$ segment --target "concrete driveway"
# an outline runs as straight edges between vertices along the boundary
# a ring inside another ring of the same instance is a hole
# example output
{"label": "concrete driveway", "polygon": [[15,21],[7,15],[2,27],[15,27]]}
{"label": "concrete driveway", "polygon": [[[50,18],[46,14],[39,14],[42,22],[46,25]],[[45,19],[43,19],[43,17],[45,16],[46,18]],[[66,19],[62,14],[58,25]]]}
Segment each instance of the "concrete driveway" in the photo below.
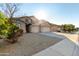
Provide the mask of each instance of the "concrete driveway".
{"label": "concrete driveway", "polygon": [[66,37],[62,35],[57,34],[53,32],[43,32],[45,33],[41,33],[39,34],[45,35],[51,37],[56,37],[61,39],[65,39]]}
{"label": "concrete driveway", "polygon": [[63,39],[61,39],[57,37],[51,37],[37,33],[27,33],[25,34],[19,38],[17,43],[13,44],[8,44],[10,45],[4,44],[2,43],[5,41],[1,41],[0,44],[0,55],[5,56],[3,55],[14,56],[30,56],[35,54],[53,45],[61,41]]}
{"label": "concrete driveway", "polygon": [[57,35],[56,33],[47,32],[49,33],[40,33],[40,34],[48,36],[55,37],[62,38],[63,40],[56,44],[51,46],[48,48],[40,52],[33,55],[34,56],[79,56],[79,46],[77,45],[72,41],[65,37],[61,35]]}

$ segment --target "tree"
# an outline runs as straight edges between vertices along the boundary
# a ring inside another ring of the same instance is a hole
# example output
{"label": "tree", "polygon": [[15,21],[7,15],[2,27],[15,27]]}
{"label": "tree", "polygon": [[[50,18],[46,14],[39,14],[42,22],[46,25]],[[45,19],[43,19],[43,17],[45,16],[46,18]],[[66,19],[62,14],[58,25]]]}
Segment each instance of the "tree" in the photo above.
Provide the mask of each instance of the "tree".
{"label": "tree", "polygon": [[9,19],[9,20],[13,20],[12,19],[14,15],[19,9],[18,8],[19,4],[11,3],[7,3],[0,6],[2,6],[2,9],[6,15]]}
{"label": "tree", "polygon": [[[23,30],[21,30],[17,27],[15,23],[10,24],[9,20],[1,11],[0,13],[0,38],[5,39],[9,42],[11,43],[15,43],[17,40],[16,39],[18,35],[22,34],[22,31]],[[18,34],[19,32],[20,34]],[[20,32],[21,32],[21,33],[20,33]]]}
{"label": "tree", "polygon": [[71,24],[66,24],[62,25],[62,30],[65,32],[73,32],[75,29],[75,25]]}
{"label": "tree", "polygon": [[6,21],[8,20],[5,20],[6,18],[4,14],[0,11],[0,25],[4,23]]}

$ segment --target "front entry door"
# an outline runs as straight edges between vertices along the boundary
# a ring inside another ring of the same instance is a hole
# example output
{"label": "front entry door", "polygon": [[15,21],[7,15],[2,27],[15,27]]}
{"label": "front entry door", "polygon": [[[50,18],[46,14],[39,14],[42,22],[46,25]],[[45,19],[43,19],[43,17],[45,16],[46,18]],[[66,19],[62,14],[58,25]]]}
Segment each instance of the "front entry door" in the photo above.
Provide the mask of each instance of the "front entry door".
{"label": "front entry door", "polygon": [[30,29],[31,24],[29,24],[27,25],[26,23],[26,33],[30,33],[31,32]]}

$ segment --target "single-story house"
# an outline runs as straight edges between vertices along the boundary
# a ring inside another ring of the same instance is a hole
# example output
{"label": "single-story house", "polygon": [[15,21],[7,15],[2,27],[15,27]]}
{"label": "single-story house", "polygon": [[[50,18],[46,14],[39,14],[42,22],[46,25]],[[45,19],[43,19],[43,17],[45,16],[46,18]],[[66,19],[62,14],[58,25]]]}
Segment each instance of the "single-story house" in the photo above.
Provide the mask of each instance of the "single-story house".
{"label": "single-story house", "polygon": [[51,29],[57,30],[57,27],[56,27],[52,25],[47,21],[43,20],[38,20],[36,17],[32,16],[25,16],[23,17],[19,17],[15,18],[16,20],[15,21],[17,25],[19,28],[23,29],[23,31],[24,33],[29,32],[35,33],[40,32],[47,32],[54,31]]}
{"label": "single-story house", "polygon": [[51,31],[58,32],[56,31],[61,31],[61,25],[53,24],[51,26]]}

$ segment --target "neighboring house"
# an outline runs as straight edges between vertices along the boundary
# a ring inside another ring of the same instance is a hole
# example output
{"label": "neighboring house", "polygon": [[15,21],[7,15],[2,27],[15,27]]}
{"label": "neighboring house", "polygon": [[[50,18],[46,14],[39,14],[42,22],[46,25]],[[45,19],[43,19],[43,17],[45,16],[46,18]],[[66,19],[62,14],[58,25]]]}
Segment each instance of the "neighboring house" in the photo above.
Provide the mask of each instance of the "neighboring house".
{"label": "neighboring house", "polygon": [[51,31],[58,32],[56,31],[61,31],[61,26],[60,25],[52,24],[51,27]]}
{"label": "neighboring house", "polygon": [[59,27],[58,26],[54,24],[54,26],[52,23],[52,25],[47,21],[43,20],[39,20],[33,16],[26,16],[22,17],[14,18],[17,20],[15,21],[18,27],[22,29],[23,29],[24,33],[27,32],[37,33],[38,32],[47,32],[54,31],[58,30]]}

